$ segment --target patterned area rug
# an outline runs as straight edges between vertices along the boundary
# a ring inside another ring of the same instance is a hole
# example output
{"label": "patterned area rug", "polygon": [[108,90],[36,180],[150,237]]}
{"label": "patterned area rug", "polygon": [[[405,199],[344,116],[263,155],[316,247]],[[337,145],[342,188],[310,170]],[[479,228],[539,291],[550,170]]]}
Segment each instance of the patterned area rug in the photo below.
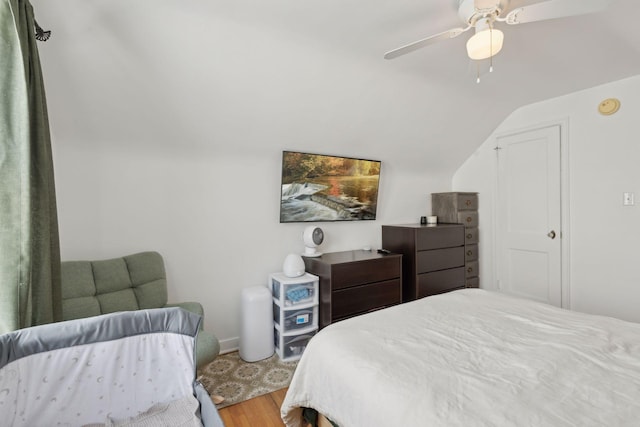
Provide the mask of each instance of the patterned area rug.
{"label": "patterned area rug", "polygon": [[225,407],[265,394],[284,388],[289,386],[297,362],[282,362],[276,354],[267,359],[251,363],[246,362],[241,359],[237,351],[219,356],[212,362],[204,367],[198,372],[200,380],[210,394],[225,397],[224,401],[216,405],[218,409]]}

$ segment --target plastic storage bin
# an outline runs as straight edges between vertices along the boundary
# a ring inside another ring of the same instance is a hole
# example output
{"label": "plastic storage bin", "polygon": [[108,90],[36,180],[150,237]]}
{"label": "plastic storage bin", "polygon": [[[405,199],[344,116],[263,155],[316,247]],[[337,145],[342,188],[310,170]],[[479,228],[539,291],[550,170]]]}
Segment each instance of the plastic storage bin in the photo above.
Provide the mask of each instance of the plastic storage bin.
{"label": "plastic storage bin", "polygon": [[269,284],[273,297],[281,308],[314,304],[318,304],[318,277],[307,273],[302,276],[292,278],[288,277],[281,273],[274,273],[269,276]]}
{"label": "plastic storage bin", "polygon": [[317,327],[318,323],[318,305],[314,304],[308,307],[296,307],[292,309],[281,309],[279,305],[274,301],[273,304],[273,316],[274,322],[280,330],[282,330],[284,333],[309,328],[310,326]]}
{"label": "plastic storage bin", "polygon": [[282,361],[294,361],[300,359],[309,341],[317,332],[317,327],[311,327],[307,329],[298,331],[293,334],[285,334],[280,331],[277,325],[276,326],[274,336],[274,343],[276,352]]}

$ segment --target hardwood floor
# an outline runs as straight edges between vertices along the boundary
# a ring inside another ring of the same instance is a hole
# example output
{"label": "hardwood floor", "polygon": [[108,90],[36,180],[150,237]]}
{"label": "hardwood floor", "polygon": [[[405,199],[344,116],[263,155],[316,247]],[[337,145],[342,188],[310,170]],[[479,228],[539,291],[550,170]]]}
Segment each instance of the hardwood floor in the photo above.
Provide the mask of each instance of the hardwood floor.
{"label": "hardwood floor", "polygon": [[226,427],[283,427],[284,425],[280,417],[280,407],[284,399],[287,390],[286,388],[233,405],[220,409],[219,413]]}

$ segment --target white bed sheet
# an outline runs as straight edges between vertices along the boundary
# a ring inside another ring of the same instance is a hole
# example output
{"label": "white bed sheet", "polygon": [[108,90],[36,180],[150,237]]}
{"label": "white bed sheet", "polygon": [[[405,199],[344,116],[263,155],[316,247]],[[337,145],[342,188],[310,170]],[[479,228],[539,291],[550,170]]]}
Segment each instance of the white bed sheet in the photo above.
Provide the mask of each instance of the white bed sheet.
{"label": "white bed sheet", "polygon": [[415,301],[333,324],[319,332],[310,342],[299,363],[281,409],[282,417],[288,427],[300,427],[301,407],[314,408],[342,427],[443,426],[640,426],[640,325],[606,317],[588,315],[480,289],[466,289]]}

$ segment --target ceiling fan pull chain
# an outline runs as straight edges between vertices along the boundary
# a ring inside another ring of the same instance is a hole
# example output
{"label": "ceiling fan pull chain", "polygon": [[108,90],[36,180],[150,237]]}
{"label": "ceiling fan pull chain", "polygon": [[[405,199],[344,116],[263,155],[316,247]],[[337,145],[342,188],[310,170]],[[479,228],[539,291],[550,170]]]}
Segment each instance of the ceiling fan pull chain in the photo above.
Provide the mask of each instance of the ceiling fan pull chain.
{"label": "ceiling fan pull chain", "polygon": [[490,55],[489,60],[490,58],[490,63],[489,72],[492,73],[493,71],[493,65],[492,60],[494,55],[493,50],[493,21],[489,21],[490,41]]}
{"label": "ceiling fan pull chain", "polygon": [[478,61],[476,61],[477,77],[476,83],[477,82],[479,85],[480,81],[480,62]]}

